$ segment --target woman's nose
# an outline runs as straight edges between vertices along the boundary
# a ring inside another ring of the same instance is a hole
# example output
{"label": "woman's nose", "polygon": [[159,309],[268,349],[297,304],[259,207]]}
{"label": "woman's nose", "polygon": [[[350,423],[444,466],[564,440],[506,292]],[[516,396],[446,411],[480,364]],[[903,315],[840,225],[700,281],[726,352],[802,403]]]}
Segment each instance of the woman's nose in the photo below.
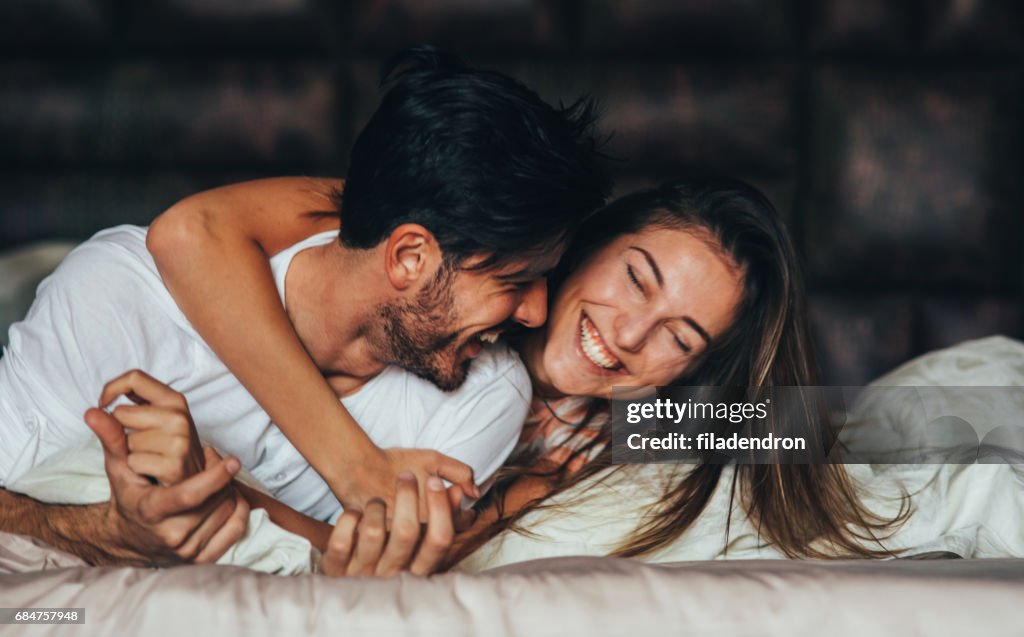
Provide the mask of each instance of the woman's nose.
{"label": "woman's nose", "polygon": [[648,312],[634,311],[622,313],[614,323],[616,331],[614,341],[617,346],[626,351],[635,352],[642,348],[649,335],[659,321]]}

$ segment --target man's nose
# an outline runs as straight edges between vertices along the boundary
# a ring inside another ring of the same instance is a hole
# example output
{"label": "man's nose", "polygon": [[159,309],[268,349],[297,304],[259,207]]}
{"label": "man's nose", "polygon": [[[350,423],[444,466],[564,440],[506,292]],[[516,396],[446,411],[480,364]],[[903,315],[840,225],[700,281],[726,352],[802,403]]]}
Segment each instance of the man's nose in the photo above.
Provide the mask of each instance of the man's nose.
{"label": "man's nose", "polygon": [[527,327],[534,328],[543,325],[546,319],[547,307],[547,279],[541,278],[531,284],[523,293],[513,316],[516,321]]}

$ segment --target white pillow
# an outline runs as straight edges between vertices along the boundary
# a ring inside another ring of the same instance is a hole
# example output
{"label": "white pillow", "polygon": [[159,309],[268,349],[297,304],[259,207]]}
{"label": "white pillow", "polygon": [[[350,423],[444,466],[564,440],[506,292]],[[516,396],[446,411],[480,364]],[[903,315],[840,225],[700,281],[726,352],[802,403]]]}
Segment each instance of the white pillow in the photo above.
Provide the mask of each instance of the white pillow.
{"label": "white pillow", "polygon": [[[866,506],[877,513],[891,518],[899,509],[903,492],[911,492],[915,514],[893,537],[887,548],[905,550],[907,555],[945,550],[966,557],[1024,556],[1024,465],[994,464],[896,464],[875,468],[865,465],[846,465],[862,492]],[[530,512],[521,523],[530,533],[503,532],[458,565],[457,570],[474,572],[531,559],[575,555],[606,555],[629,536],[658,500],[666,483],[678,480],[686,465],[634,465],[619,470],[602,482],[598,476],[550,500],[555,509]],[[922,356],[875,381],[874,385],[1024,385],[1024,343],[998,336],[969,342]],[[780,558],[782,554],[764,542],[736,501],[729,502],[733,467],[725,467],[717,489],[700,517],[682,536],[658,552],[641,558],[647,562]],[[980,420],[980,411],[992,405],[963,405],[962,415]],[[903,413],[878,413],[897,428]],[[1023,409],[1015,422],[1024,424]],[[725,527],[731,516],[728,540]]]}

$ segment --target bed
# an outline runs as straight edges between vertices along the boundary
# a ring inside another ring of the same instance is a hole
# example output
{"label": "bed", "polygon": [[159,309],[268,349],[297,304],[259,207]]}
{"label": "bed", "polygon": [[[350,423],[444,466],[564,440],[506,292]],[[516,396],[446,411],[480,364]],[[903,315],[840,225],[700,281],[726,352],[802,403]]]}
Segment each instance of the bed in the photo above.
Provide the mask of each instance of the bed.
{"label": "bed", "polygon": [[[478,572],[455,572],[422,579],[406,575],[387,581],[359,579],[337,580],[308,575],[286,577],[226,566],[185,566],[163,570],[136,568],[89,568],[79,559],[22,536],[0,533],[0,608],[85,608],[85,626],[41,625],[0,627],[1,635],[149,635],[216,634],[531,635],[663,635],[670,634],[773,635],[816,634],[845,635],[1024,635],[1024,559],[955,559],[947,544],[915,555],[915,559],[876,561],[797,561],[774,559],[721,559],[714,545],[701,562],[690,546],[657,565],[602,557],[547,557],[509,540],[512,549],[485,548]],[[8,317],[18,314],[40,278],[58,261],[68,246],[56,245],[41,251],[15,255],[21,278],[7,280],[0,306]],[[1003,361],[996,355],[1007,350],[1004,342],[987,340],[985,385],[1024,375],[1023,355]],[[949,359],[922,359],[887,376],[891,383],[911,385],[941,382],[936,376]],[[563,546],[552,552],[572,553]]]}
{"label": "bed", "polygon": [[0,533],[0,602],[5,607],[84,607],[85,629],[58,625],[4,626],[3,635],[147,635],[230,634],[261,635],[549,635],[800,635],[1021,635],[1024,631],[1024,559],[969,560],[939,559],[822,562],[773,560],[691,562],[651,565],[621,559],[576,557],[530,561],[476,574],[452,573],[424,579],[403,575],[393,580],[333,579],[315,576],[279,577],[233,567],[191,566],[162,570],[131,568],[88,568],[75,558],[19,536]]}

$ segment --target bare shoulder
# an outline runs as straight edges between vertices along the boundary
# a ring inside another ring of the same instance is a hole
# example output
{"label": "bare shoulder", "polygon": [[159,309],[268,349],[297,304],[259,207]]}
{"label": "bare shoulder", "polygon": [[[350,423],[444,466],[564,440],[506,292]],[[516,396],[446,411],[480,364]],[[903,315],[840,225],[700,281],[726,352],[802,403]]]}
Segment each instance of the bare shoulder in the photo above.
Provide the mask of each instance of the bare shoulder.
{"label": "bare shoulder", "polygon": [[264,252],[271,255],[311,235],[339,227],[338,198],[344,183],[339,179],[300,176],[265,178],[226,185],[194,194],[176,203],[155,219],[150,226],[147,246],[155,256],[165,255],[168,260],[176,259],[181,250],[192,246],[196,237],[224,238],[233,237],[257,243]]}
{"label": "bare shoulder", "polygon": [[344,180],[318,177],[292,176],[294,177],[276,177],[245,181],[220,186],[193,194],[176,203],[169,211],[187,211],[199,207],[234,206],[244,207],[249,214],[263,210],[333,210],[336,197],[343,188]]}
{"label": "bare shoulder", "polygon": [[205,192],[228,197],[245,199],[251,202],[278,207],[290,203],[301,204],[299,208],[333,210],[334,199],[343,189],[344,181],[340,179],[302,176],[284,176],[239,182]]}

